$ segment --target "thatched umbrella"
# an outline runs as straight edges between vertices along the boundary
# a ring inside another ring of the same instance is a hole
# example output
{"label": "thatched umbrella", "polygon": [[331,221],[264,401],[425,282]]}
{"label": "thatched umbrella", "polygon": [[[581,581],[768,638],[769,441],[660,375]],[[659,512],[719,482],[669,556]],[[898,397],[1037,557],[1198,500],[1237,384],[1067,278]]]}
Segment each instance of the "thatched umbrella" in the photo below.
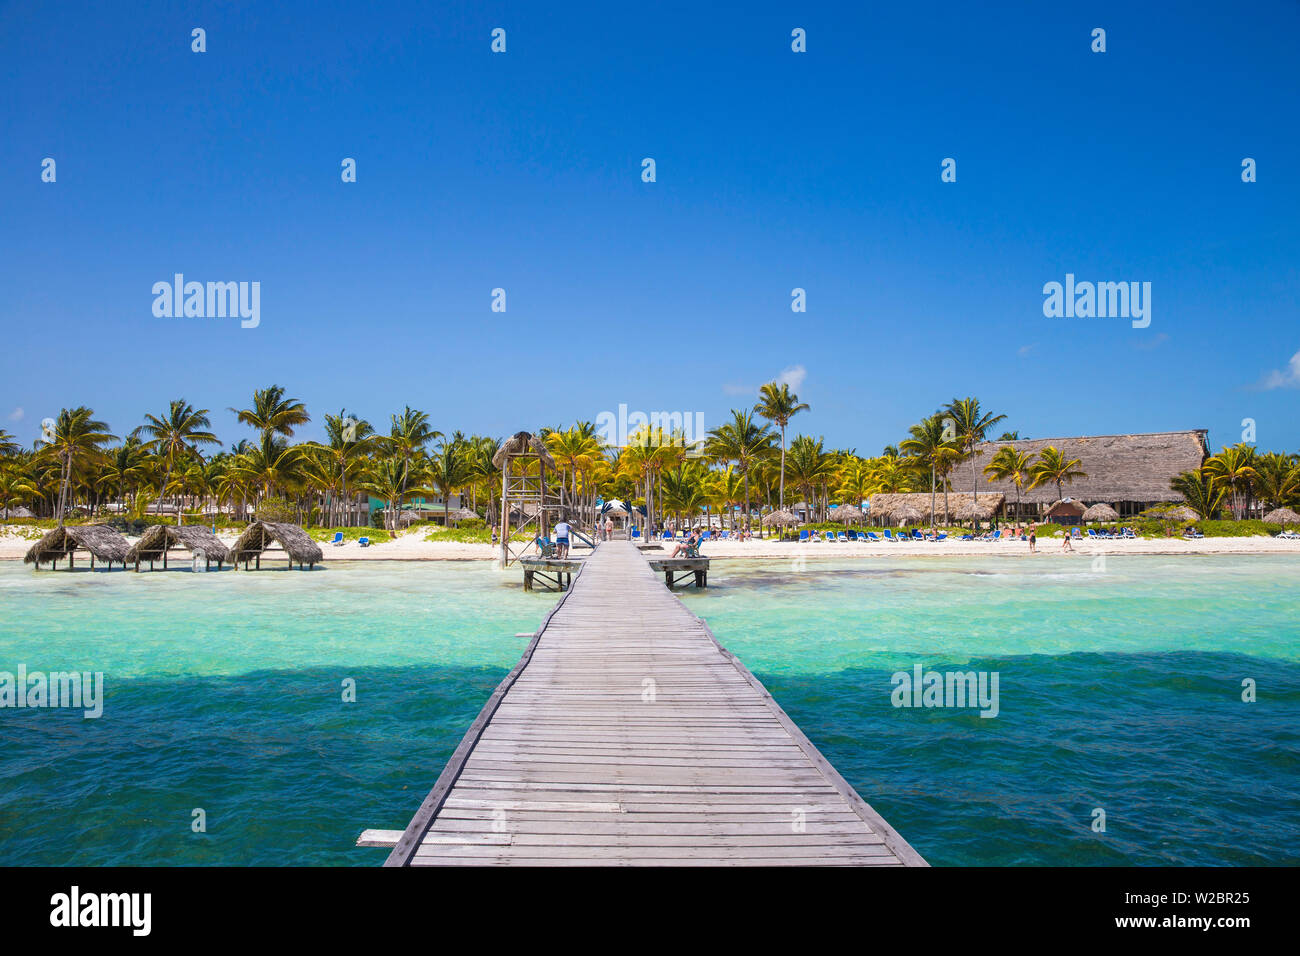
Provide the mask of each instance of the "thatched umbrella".
{"label": "thatched umbrella", "polygon": [[762,516],[761,523],[765,525],[771,525],[779,527],[787,527],[797,525],[801,523],[801,519],[788,509],[781,509]]}
{"label": "thatched umbrella", "polygon": [[1082,517],[1085,522],[1113,522],[1119,520],[1118,512],[1112,507],[1105,503],[1097,503],[1087,508],[1084,512]]}
{"label": "thatched umbrella", "polygon": [[458,523],[462,521],[476,519],[479,517],[477,513],[470,509],[461,507],[449,513],[448,518],[450,521]]}
{"label": "thatched umbrella", "polygon": [[891,512],[891,516],[899,526],[915,523],[921,520],[922,516],[922,512],[918,509],[910,504],[902,504]]}
{"label": "thatched umbrella", "polygon": [[1170,508],[1167,514],[1172,518],[1179,521],[1193,522],[1201,520],[1201,516],[1189,507],[1181,505]]}
{"label": "thatched umbrella", "polygon": [[1300,514],[1293,510],[1287,507],[1280,507],[1270,512],[1264,516],[1263,521],[1267,523],[1284,524],[1295,524],[1300,523]]}
{"label": "thatched umbrella", "polygon": [[861,509],[856,506],[849,504],[842,504],[832,510],[831,515],[836,521],[855,522],[861,521],[863,517],[863,513]]}

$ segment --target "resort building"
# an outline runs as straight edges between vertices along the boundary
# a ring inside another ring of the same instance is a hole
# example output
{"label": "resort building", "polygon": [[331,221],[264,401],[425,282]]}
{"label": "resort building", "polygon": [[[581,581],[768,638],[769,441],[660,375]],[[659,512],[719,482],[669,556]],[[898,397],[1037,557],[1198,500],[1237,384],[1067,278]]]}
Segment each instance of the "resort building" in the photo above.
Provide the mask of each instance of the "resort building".
{"label": "resort building", "polygon": [[[1209,455],[1206,429],[1138,434],[1069,437],[987,442],[976,447],[977,490],[980,494],[997,493],[1004,496],[1002,515],[1009,520],[1040,519],[1063,497],[1082,503],[1086,507],[1103,503],[1114,509],[1123,520],[1157,504],[1182,501],[1181,496],[1170,489],[1170,481],[1182,472],[1199,469]],[[1087,475],[1058,487],[1053,481],[1030,490],[1027,481],[1019,493],[1020,508],[1017,513],[1017,488],[1009,481],[992,481],[982,471],[999,449],[1008,446],[1035,456],[1050,445],[1069,459],[1079,459],[1078,469]],[[950,477],[955,489],[970,488],[969,464],[964,464]]]}

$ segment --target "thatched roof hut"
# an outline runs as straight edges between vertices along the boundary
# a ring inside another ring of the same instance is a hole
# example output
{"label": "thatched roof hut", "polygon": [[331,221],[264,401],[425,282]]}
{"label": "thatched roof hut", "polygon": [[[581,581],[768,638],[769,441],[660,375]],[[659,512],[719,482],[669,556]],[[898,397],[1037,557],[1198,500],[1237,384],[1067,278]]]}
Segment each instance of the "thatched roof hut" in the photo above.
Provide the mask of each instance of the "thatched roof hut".
{"label": "thatched roof hut", "polygon": [[1280,507],[1270,512],[1264,516],[1263,521],[1267,523],[1284,524],[1295,524],[1300,523],[1300,514],[1290,508],[1284,507]]}
{"label": "thatched roof hut", "polygon": [[[1092,502],[1131,502],[1140,505],[1179,501],[1182,497],[1170,489],[1170,480],[1182,472],[1198,469],[1209,454],[1205,429],[1172,432],[1076,437],[990,442],[975,446],[981,462],[987,462],[1004,446],[1036,456],[1046,447],[1053,446],[1068,459],[1078,458],[1087,477],[1075,479],[1069,486],[1069,494],[1076,499]],[[1048,482],[1035,489],[1023,488],[1021,499],[1028,504],[1046,505],[1054,501],[1058,493],[1054,483]],[[976,489],[982,496],[985,491],[999,491],[1014,499],[1015,489],[1010,481],[993,481],[978,468]]]}
{"label": "thatched roof hut", "polygon": [[68,566],[72,566],[74,553],[79,550],[89,551],[92,569],[97,560],[111,564],[121,562],[124,568],[130,545],[126,538],[109,526],[101,525],[72,525],[57,527],[46,534],[30,548],[24,558],[24,563],[33,563],[39,568],[42,563],[48,562],[52,564],[64,556],[68,556]]}
{"label": "thatched roof hut", "polygon": [[[998,492],[980,493],[976,503],[969,492],[950,492],[948,494],[948,514],[949,518],[989,520],[997,514],[1006,497]],[[897,510],[903,507],[910,507],[920,513],[914,520],[923,520],[931,517],[931,496],[929,492],[917,493],[884,493],[872,495],[867,512],[871,518],[896,517]],[[944,514],[944,499],[941,492],[935,495],[933,520],[941,519]]]}
{"label": "thatched roof hut", "polygon": [[478,519],[479,517],[477,513],[469,508],[461,507],[450,512],[448,516],[449,520],[455,522]]}
{"label": "thatched roof hut", "polygon": [[141,561],[147,561],[152,569],[153,561],[161,560],[167,568],[167,552],[172,549],[183,548],[204,559],[205,569],[214,560],[219,568],[230,559],[230,550],[220,542],[210,527],[198,525],[181,526],[167,525],[153,525],[148,528],[126,555],[126,562],[134,565],[137,571]]}
{"label": "thatched roof hut", "polygon": [[[22,505],[13,505],[8,508],[7,512],[8,518],[15,518],[30,519],[36,516],[30,509]],[[0,515],[4,515],[4,509],[0,507]]]}
{"label": "thatched roof hut", "polygon": [[1119,513],[1107,503],[1099,502],[1087,508],[1084,512],[1082,517],[1085,522],[1113,522],[1119,520]]}
{"label": "thatched roof hut", "polygon": [[508,457],[519,455],[536,455],[548,469],[556,469],[556,462],[544,443],[537,437],[526,431],[519,431],[502,443],[492,460],[494,466],[499,469],[503,467]]}
{"label": "thatched roof hut", "polygon": [[802,521],[793,513],[787,509],[781,509],[762,516],[761,523],[765,525],[771,525],[779,527],[786,527],[799,524]]}
{"label": "thatched roof hut", "polygon": [[1078,499],[1067,497],[1056,501],[1048,508],[1044,515],[1049,518],[1064,517],[1081,518],[1087,510],[1086,505]]}
{"label": "thatched roof hut", "polygon": [[247,571],[250,560],[255,562],[255,567],[260,568],[260,557],[263,551],[274,550],[271,543],[278,543],[282,551],[287,554],[290,568],[296,561],[301,569],[305,565],[311,567],[323,560],[323,552],[317,543],[311,539],[301,527],[292,524],[254,521],[240,536],[231,549],[230,556],[236,567],[242,561]]}

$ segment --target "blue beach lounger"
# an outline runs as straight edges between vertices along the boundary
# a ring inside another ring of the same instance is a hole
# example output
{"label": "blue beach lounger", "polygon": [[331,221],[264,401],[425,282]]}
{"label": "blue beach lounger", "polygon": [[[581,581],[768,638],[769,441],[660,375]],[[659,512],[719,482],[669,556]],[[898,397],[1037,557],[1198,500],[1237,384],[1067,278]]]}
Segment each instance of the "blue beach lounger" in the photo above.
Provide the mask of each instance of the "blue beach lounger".
{"label": "blue beach lounger", "polygon": [[876,533],[871,531],[867,531],[866,536],[867,540],[873,542],[878,542],[884,540]]}
{"label": "blue beach lounger", "polygon": [[825,533],[825,540],[829,542],[835,542],[836,540],[833,532],[827,531]]}
{"label": "blue beach lounger", "polygon": [[[839,532],[836,537],[838,541],[846,543],[850,540],[845,532]],[[855,537],[856,540],[856,534]]]}
{"label": "blue beach lounger", "polygon": [[363,536],[358,539],[358,543],[360,547],[368,547],[370,543],[368,536]]}
{"label": "blue beach lounger", "polygon": [[344,537],[343,532],[340,531],[335,533],[332,543],[335,546],[341,546],[344,542]]}

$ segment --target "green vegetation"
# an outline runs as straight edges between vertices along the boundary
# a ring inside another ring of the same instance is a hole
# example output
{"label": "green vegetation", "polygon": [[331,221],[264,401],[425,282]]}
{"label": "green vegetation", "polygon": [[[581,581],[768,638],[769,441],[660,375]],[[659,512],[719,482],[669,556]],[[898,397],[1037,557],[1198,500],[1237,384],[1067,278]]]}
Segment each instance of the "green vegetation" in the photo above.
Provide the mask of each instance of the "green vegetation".
{"label": "green vegetation", "polygon": [[[295,431],[312,420],[305,405],[276,384],[255,391],[247,408],[229,410],[251,435],[217,451],[208,411],[177,398],[118,440],[87,406],[61,410],[51,430],[27,450],[0,430],[0,521],[10,521],[10,510],[26,507],[43,521],[114,521],[156,523],[176,521],[238,529],[250,515],[323,529],[356,529],[369,521],[390,537],[409,528],[400,519],[414,502],[457,497],[477,517],[452,528],[419,530],[432,540],[487,541],[500,518],[501,472],[493,462],[502,440],[435,429],[430,414],[407,405],[380,429],[346,410],[324,415],[321,441],[295,441]],[[1082,474],[1079,462],[1048,446],[1033,454],[1002,446],[985,462],[977,461],[987,434],[1006,418],[984,410],[976,397],[955,398],[909,427],[907,437],[874,456],[827,446],[822,436],[786,433],[812,411],[783,383],[764,384],[752,409],[737,409],[705,437],[690,442],[684,433],[649,423],[634,431],[625,447],[606,447],[591,422],[535,431],[555,462],[546,472],[547,494],[579,529],[591,529],[599,517],[598,500],[619,499],[646,510],[645,526],[719,521],[732,532],[748,527],[759,537],[773,533],[758,520],[798,493],[817,530],[841,528],[827,523],[834,503],[858,504],[872,495],[928,491],[936,514],[946,513],[949,492],[977,486],[978,470],[1014,486],[1017,502],[1027,488],[1050,487],[1058,497]],[[1175,477],[1170,492],[1208,522],[1300,505],[1300,456],[1236,445],[1210,457],[1202,468]],[[1172,530],[1172,520],[1140,520],[1154,534]],[[364,494],[383,500],[385,507],[370,513]],[[155,501],[169,505],[166,515],[146,514]],[[444,522],[457,518],[445,503]],[[1238,534],[1255,526],[1239,521]]]}

